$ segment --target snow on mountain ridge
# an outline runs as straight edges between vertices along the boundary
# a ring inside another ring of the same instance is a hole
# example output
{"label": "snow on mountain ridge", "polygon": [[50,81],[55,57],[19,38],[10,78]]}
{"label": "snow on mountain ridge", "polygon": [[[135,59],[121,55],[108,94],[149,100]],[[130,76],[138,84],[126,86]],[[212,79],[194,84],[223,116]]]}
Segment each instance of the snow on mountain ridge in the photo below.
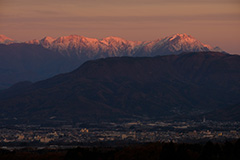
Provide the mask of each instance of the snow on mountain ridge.
{"label": "snow on mountain ridge", "polygon": [[185,34],[178,34],[171,36],[167,37],[160,41],[161,43],[161,45],[160,46],[156,46],[154,47],[158,49],[160,48],[165,50],[169,50],[169,51],[177,53],[178,52],[193,52],[210,51],[214,51],[213,47],[209,46],[211,45],[204,44],[193,37],[184,33]]}
{"label": "snow on mountain ridge", "polygon": [[184,33],[182,34],[177,34],[152,41],[134,41],[126,40],[122,38],[112,36],[101,39],[92,38],[88,38],[83,36],[75,35],[64,36],[56,38],[48,37],[48,36],[38,41],[34,40],[26,42],[32,44],[39,44],[48,49],[60,52],[61,54],[70,56],[71,55],[76,55],[81,58],[82,56],[91,58],[92,57],[100,57],[123,56],[152,56],[159,55],[178,54],[182,52],[192,52],[215,51],[223,51],[219,47],[216,49],[210,46],[211,45],[204,44],[193,37]]}
{"label": "snow on mountain ridge", "polygon": [[4,35],[0,35],[0,44],[8,44],[15,43],[18,42]]}
{"label": "snow on mountain ridge", "polygon": [[54,40],[56,40],[54,38],[48,36],[44,37],[44,38],[40,40],[40,44],[44,46],[45,48],[49,48]]}

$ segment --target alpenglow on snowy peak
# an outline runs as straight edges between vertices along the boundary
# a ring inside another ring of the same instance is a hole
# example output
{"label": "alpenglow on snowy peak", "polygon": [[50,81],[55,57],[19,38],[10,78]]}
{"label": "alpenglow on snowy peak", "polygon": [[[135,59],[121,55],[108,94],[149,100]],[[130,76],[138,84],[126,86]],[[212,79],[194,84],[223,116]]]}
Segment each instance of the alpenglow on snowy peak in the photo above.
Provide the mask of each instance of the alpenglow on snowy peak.
{"label": "alpenglow on snowy peak", "polygon": [[126,40],[122,38],[116,37],[108,37],[101,39],[89,38],[82,36],[75,35],[65,36],[57,38],[48,37],[48,36],[40,40],[33,40],[25,42],[31,44],[37,44],[41,45],[45,48],[55,51],[59,52],[64,55],[69,55],[67,56],[76,55],[80,58],[101,58],[106,57],[129,56],[149,56],[164,55],[179,54],[183,52],[198,52],[213,51],[224,52],[218,47],[215,48],[209,45],[204,44],[193,37],[184,33],[185,34],[177,34],[159,39],[151,41],[132,41]]}
{"label": "alpenglow on snowy peak", "polygon": [[18,42],[4,35],[0,35],[0,44],[8,44],[15,43]]}

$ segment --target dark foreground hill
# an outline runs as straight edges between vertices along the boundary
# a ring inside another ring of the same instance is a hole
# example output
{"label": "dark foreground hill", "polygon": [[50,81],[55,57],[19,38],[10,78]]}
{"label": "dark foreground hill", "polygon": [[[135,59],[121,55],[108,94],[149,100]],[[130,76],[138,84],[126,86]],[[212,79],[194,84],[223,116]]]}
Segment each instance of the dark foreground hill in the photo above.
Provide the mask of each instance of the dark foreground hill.
{"label": "dark foreground hill", "polygon": [[[1,112],[0,117],[3,120],[16,120],[16,122],[31,123],[35,122],[40,123],[58,121],[76,122],[83,120],[116,119],[127,117],[142,117],[171,119],[182,118],[192,118],[205,113],[240,103],[240,56],[236,56],[213,52],[203,52],[201,53],[188,53],[169,56],[132,58],[128,57],[99,59],[100,60],[89,61],[85,63],[77,69],[70,73],[59,75],[49,79],[32,84],[30,83],[18,84],[0,93],[0,108]],[[232,115],[230,113],[226,116]]]}
{"label": "dark foreground hill", "polygon": [[24,148],[19,150],[7,151],[9,150],[0,149],[0,159],[9,160],[13,160],[17,159],[26,160],[32,159],[37,160],[75,160],[81,159],[82,160],[97,160],[95,159],[104,160],[160,160],[178,159],[195,160],[228,160],[230,159],[235,160],[240,159],[240,140],[234,142],[216,143],[208,142],[204,144],[190,144],[184,143],[180,144],[176,143],[159,143],[137,144],[128,145],[117,147],[106,147],[109,143],[99,147],[81,147],[69,149],[43,149],[35,150],[31,148]]}

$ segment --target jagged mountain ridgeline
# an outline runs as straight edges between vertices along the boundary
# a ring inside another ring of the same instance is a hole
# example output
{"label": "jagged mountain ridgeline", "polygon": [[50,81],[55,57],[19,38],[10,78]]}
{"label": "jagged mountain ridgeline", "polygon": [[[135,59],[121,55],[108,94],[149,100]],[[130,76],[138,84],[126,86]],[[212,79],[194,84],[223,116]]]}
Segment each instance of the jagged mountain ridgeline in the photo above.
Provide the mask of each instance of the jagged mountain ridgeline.
{"label": "jagged mountain ridgeline", "polygon": [[[36,123],[71,122],[76,122],[88,120],[100,120],[124,118],[146,118],[181,119],[202,117],[203,114],[209,119],[213,118],[220,120],[224,118],[212,113],[218,113],[230,106],[235,106],[235,107],[227,112],[228,119],[233,115],[234,119],[240,120],[240,116],[235,114],[237,104],[240,104],[240,56],[225,54],[218,52],[195,52],[191,53],[184,53],[177,55],[173,55],[150,57],[115,57],[88,61],[72,72],[58,75],[46,80],[33,83],[26,82],[17,84],[6,90],[0,92],[0,108],[1,112],[0,116],[1,122],[10,121],[26,123]],[[225,116],[225,114],[220,115]]]}
{"label": "jagged mountain ridgeline", "polygon": [[42,80],[61,73],[72,71],[88,60],[110,57],[120,57],[125,56],[142,57],[162,55],[176,55],[185,52],[204,52],[211,51],[224,52],[218,47],[213,47],[202,43],[193,37],[186,34],[178,34],[153,41],[130,41],[117,37],[108,37],[100,40],[98,39],[84,37],[75,35],[59,37],[59,38],[46,37],[40,40],[32,40],[20,43],[12,39],[2,35],[0,37],[0,88],[6,88],[20,81],[34,81]]}
{"label": "jagged mountain ridgeline", "polygon": [[117,37],[108,37],[100,40],[92,38],[88,38],[81,36],[74,35],[61,37],[58,38],[46,37],[41,40],[32,40],[25,43],[32,44],[36,44],[41,45],[45,48],[59,52],[65,55],[76,55],[81,58],[99,58],[108,57],[131,56],[150,56],[161,55],[178,54],[184,52],[192,52],[215,51],[222,51],[218,48],[214,48],[209,45],[204,44],[192,37],[186,34],[177,34],[172,36],[166,37],[162,39],[158,39],[153,41],[143,41],[145,42],[137,41],[131,41],[127,40]]}

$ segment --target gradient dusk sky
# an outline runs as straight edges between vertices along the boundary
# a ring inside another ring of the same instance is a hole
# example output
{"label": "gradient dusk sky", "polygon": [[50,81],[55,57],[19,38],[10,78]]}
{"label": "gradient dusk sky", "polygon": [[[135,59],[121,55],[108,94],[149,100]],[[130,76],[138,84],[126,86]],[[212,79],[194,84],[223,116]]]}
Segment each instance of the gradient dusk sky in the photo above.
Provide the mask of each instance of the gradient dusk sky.
{"label": "gradient dusk sky", "polygon": [[214,46],[219,46],[224,50],[231,53],[240,54],[240,0],[117,0],[119,1],[111,0],[0,0],[0,33],[16,40],[23,41],[34,39],[40,39],[46,36],[56,37],[74,34],[100,39],[109,36],[118,36],[128,40],[152,40],[179,33],[186,33],[196,38],[204,43]]}

